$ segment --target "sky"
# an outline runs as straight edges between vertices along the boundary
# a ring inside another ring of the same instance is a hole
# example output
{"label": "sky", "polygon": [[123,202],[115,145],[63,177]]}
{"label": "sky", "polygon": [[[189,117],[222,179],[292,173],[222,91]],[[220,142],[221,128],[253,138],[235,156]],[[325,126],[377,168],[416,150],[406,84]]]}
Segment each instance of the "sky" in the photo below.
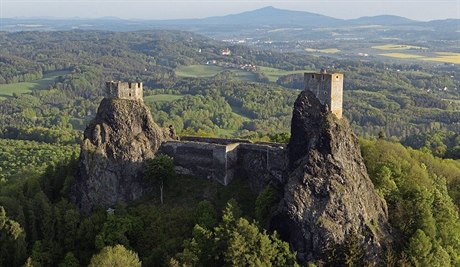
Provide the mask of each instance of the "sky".
{"label": "sky", "polygon": [[397,15],[412,19],[425,21],[437,19],[455,18],[460,19],[460,0],[303,0],[274,0],[270,1],[260,0],[131,0],[5,0],[0,0],[0,18],[23,17],[52,17],[65,18],[78,17],[83,18],[116,17],[127,19],[167,19],[200,18],[233,14],[269,6],[285,9],[311,12],[343,19],[357,18],[363,16],[388,15]]}

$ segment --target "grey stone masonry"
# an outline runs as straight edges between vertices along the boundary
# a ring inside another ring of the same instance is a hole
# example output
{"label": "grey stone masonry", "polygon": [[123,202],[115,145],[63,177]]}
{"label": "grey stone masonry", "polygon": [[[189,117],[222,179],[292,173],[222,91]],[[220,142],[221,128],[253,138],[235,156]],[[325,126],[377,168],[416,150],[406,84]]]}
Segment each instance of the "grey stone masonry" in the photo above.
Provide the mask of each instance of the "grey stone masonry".
{"label": "grey stone masonry", "polygon": [[321,104],[326,105],[329,111],[336,115],[338,119],[342,118],[343,87],[343,83],[344,77],[342,73],[327,73],[323,70],[319,73],[304,73],[305,90],[308,90],[314,93],[321,103]]}
{"label": "grey stone masonry", "polygon": [[139,82],[135,83],[116,81],[107,81],[105,90],[106,88],[105,94],[107,98],[114,98],[132,100],[143,100],[143,84]]}
{"label": "grey stone masonry", "polygon": [[188,175],[215,180],[223,185],[227,185],[231,182],[235,175],[242,175],[250,177],[251,185],[257,191],[263,188],[262,184],[266,184],[271,177],[280,181],[283,172],[286,166],[286,159],[283,145],[279,144],[254,144],[247,140],[237,139],[227,139],[196,137],[185,137],[178,141],[169,141],[163,142],[160,148],[160,152],[172,157],[174,161],[175,171],[180,174]]}

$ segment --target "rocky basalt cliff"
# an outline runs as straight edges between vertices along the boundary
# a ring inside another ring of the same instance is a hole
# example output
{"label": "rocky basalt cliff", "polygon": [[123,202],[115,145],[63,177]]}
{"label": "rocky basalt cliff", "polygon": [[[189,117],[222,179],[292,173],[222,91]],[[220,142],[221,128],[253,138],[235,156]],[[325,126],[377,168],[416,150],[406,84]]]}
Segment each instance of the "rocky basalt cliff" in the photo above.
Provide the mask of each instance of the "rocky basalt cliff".
{"label": "rocky basalt cliff", "polygon": [[331,252],[334,248],[339,249],[345,244],[346,239],[356,238],[367,262],[372,265],[377,264],[382,257],[384,244],[390,241],[387,209],[385,201],[376,194],[372,183],[367,173],[360,151],[359,143],[345,119],[338,119],[323,106],[311,91],[303,91],[296,100],[294,107],[291,128],[291,139],[288,145],[289,165],[283,199],[280,203],[278,211],[271,221],[272,228],[278,230],[282,238],[289,242],[298,255],[301,262],[330,262]]}
{"label": "rocky basalt cliff", "polygon": [[109,207],[120,201],[126,202],[137,199],[144,194],[148,187],[143,178],[143,173],[145,161],[154,157],[162,142],[168,138],[166,133],[155,124],[149,111],[142,101],[136,100],[110,99],[104,98],[101,103],[96,116],[90,123],[84,133],[84,138],[81,148],[79,171],[73,194],[80,211],[85,214],[90,213],[96,206]]}
{"label": "rocky basalt cliff", "polygon": [[[244,157],[243,148],[239,153],[250,169],[259,169],[268,164],[268,158],[279,162],[279,175],[268,173],[261,175],[255,190],[260,191],[266,183],[275,183],[282,192],[283,197],[278,205],[278,210],[271,220],[271,228],[278,231],[283,239],[289,242],[298,255],[300,262],[331,263],[331,255],[347,249],[347,241],[353,240],[356,244],[351,244],[360,250],[367,264],[376,265],[381,263],[384,247],[391,242],[390,229],[385,201],[377,195],[365,167],[360,151],[359,142],[345,119],[339,119],[334,115],[309,91],[303,91],[295,101],[291,127],[291,138],[287,147],[288,163],[284,165],[285,151],[271,155],[265,149],[258,160],[254,160],[258,153],[249,153]],[[80,157],[79,173],[73,192],[75,201],[83,214],[89,214],[96,206],[111,207],[118,201],[129,202],[142,196],[149,188],[144,179],[145,161],[154,157],[164,140],[168,140],[169,132],[162,130],[154,123],[150,113],[141,100],[104,99],[100,105],[96,117],[85,130]]]}

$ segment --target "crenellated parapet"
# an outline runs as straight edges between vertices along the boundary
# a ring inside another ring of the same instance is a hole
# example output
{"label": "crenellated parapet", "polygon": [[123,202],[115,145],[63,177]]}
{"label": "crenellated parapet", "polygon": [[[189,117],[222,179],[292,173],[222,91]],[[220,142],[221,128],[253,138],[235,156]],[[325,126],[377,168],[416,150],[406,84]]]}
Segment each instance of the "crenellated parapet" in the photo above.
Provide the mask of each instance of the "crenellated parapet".
{"label": "crenellated parapet", "polygon": [[132,82],[110,81],[106,81],[105,94],[107,98],[113,98],[133,100],[143,100],[143,84],[140,82],[130,83]]}

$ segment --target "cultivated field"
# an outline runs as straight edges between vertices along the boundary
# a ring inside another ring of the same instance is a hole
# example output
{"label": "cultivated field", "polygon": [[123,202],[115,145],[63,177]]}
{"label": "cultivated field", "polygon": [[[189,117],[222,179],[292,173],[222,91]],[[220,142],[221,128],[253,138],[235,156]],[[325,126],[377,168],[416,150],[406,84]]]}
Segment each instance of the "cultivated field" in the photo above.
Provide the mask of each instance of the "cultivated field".
{"label": "cultivated field", "polygon": [[403,59],[413,59],[427,61],[441,62],[442,63],[460,64],[460,53],[446,52],[436,52],[432,53],[420,55],[408,53],[386,53],[380,54],[378,55],[389,57]]}
{"label": "cultivated field", "polygon": [[372,46],[372,48],[382,50],[386,50],[390,51],[395,50],[425,50],[428,48],[416,46],[411,45],[397,44],[383,44],[385,45]]}
{"label": "cultivated field", "polygon": [[305,51],[310,52],[316,52],[321,53],[332,54],[340,52],[340,50],[335,48],[321,49],[305,48]]}
{"label": "cultivated field", "polygon": [[448,63],[456,64],[460,64],[460,53],[446,52],[438,52],[434,53],[440,56],[422,58],[422,60],[434,61]]}
{"label": "cultivated field", "polygon": [[423,58],[424,58],[424,56],[411,54],[407,53],[383,53],[385,54],[380,54],[378,55],[389,57],[405,59]]}

